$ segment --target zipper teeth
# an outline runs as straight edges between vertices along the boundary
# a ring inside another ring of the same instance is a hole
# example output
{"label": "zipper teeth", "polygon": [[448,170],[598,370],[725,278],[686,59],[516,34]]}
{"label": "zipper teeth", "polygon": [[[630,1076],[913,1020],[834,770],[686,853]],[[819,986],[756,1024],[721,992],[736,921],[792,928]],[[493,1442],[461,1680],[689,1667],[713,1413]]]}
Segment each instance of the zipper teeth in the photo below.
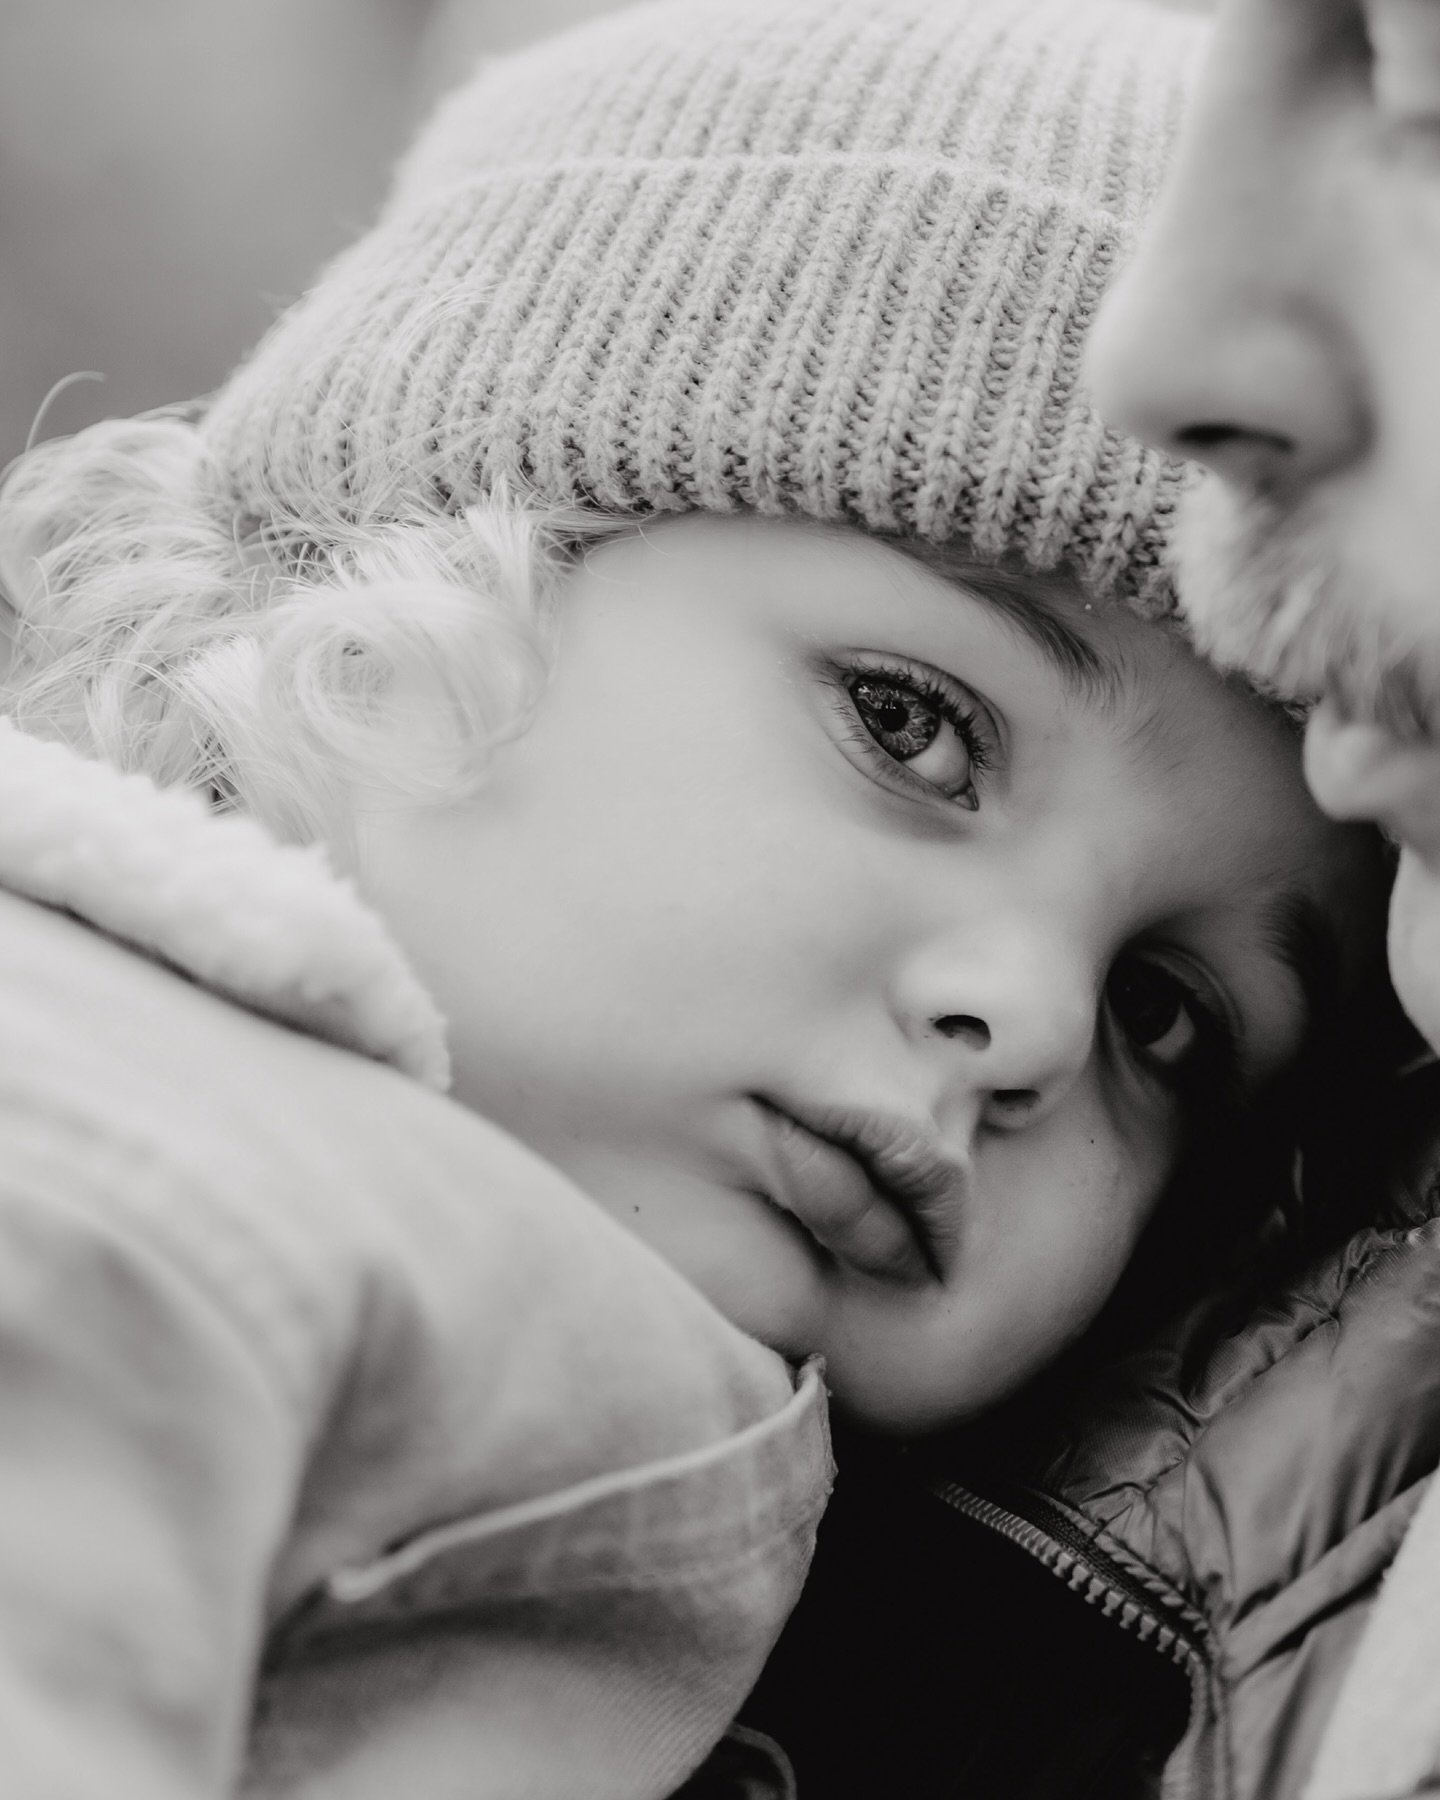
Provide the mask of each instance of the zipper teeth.
{"label": "zipper teeth", "polygon": [[1115,1578],[1102,1572],[1085,1556],[1013,1512],[952,1482],[940,1482],[932,1489],[947,1504],[1016,1544],[1119,1626],[1192,1674],[1201,1660],[1198,1650],[1180,1630],[1169,1624]]}

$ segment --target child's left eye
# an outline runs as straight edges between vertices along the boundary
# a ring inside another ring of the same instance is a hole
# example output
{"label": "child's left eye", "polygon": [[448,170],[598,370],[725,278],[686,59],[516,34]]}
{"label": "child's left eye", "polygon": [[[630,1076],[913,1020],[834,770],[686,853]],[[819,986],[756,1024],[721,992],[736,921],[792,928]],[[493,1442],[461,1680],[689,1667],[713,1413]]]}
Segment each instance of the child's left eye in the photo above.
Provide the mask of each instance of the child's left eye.
{"label": "child's left eye", "polygon": [[1106,983],[1105,996],[1111,1015],[1143,1062],[1169,1086],[1228,1088],[1234,1076],[1236,1054],[1231,1025],[1217,1004],[1203,998],[1196,987],[1160,962],[1132,952],[1118,959]]}
{"label": "child's left eye", "polygon": [[851,669],[843,684],[872,748],[878,748],[905,776],[972,811],[979,807],[976,778],[989,764],[982,731],[973,710],[918,672],[878,669]]}
{"label": "child's left eye", "polygon": [[1129,956],[1118,962],[1107,984],[1107,999],[1116,1019],[1132,1043],[1145,1052],[1148,1059],[1164,1068],[1176,1068],[1185,1062],[1198,1043],[1200,1032],[1194,1010],[1196,1003],[1190,990],[1163,966]]}

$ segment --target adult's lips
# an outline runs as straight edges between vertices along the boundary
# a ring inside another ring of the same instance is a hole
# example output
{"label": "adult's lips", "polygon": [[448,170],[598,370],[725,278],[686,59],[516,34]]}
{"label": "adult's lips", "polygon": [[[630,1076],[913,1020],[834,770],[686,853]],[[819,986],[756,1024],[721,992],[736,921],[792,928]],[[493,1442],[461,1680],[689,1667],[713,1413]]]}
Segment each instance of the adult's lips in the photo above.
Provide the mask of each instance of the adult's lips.
{"label": "adult's lips", "polygon": [[932,1131],[892,1114],[850,1106],[834,1106],[756,1095],[755,1102],[765,1126],[766,1198],[791,1215],[837,1260],[877,1278],[905,1284],[944,1280],[951,1269],[959,1236],[968,1167],[944,1148]]}

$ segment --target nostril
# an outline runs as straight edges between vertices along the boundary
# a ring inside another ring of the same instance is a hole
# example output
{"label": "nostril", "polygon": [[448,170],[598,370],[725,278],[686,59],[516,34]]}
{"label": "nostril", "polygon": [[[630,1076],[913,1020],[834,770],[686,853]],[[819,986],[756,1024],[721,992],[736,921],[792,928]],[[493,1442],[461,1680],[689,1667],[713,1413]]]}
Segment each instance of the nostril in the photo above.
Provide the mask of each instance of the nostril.
{"label": "nostril", "polygon": [[1250,450],[1258,449],[1277,455],[1287,455],[1295,449],[1293,442],[1283,435],[1226,422],[1199,422],[1181,428],[1174,433],[1174,443],[1179,450],[1203,460],[1209,455],[1242,446]]}
{"label": "nostril", "polygon": [[963,1042],[973,1049],[982,1050],[988,1049],[991,1041],[991,1032],[985,1020],[969,1015],[946,1015],[935,1020],[935,1029],[945,1037]]}

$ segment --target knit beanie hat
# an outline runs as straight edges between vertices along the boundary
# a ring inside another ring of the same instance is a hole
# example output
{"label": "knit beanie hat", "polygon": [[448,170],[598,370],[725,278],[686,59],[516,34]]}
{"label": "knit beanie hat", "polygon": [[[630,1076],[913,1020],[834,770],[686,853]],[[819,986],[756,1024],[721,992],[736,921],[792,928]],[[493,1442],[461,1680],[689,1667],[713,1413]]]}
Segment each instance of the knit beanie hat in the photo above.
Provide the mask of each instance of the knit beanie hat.
{"label": "knit beanie hat", "polygon": [[696,509],[791,514],[964,546],[979,558],[1069,570],[1093,596],[1121,595],[1152,615],[1172,606],[1160,551],[1183,471],[1100,423],[1080,384],[1081,348],[1102,296],[1159,184],[1201,35],[1196,21],[1129,0],[657,0],[489,64],[445,101],[403,164],[378,224],[329,268],[214,400],[202,425],[223,505],[274,529],[333,514],[364,524],[415,509],[456,512],[501,484],[553,504],[637,516]]}

